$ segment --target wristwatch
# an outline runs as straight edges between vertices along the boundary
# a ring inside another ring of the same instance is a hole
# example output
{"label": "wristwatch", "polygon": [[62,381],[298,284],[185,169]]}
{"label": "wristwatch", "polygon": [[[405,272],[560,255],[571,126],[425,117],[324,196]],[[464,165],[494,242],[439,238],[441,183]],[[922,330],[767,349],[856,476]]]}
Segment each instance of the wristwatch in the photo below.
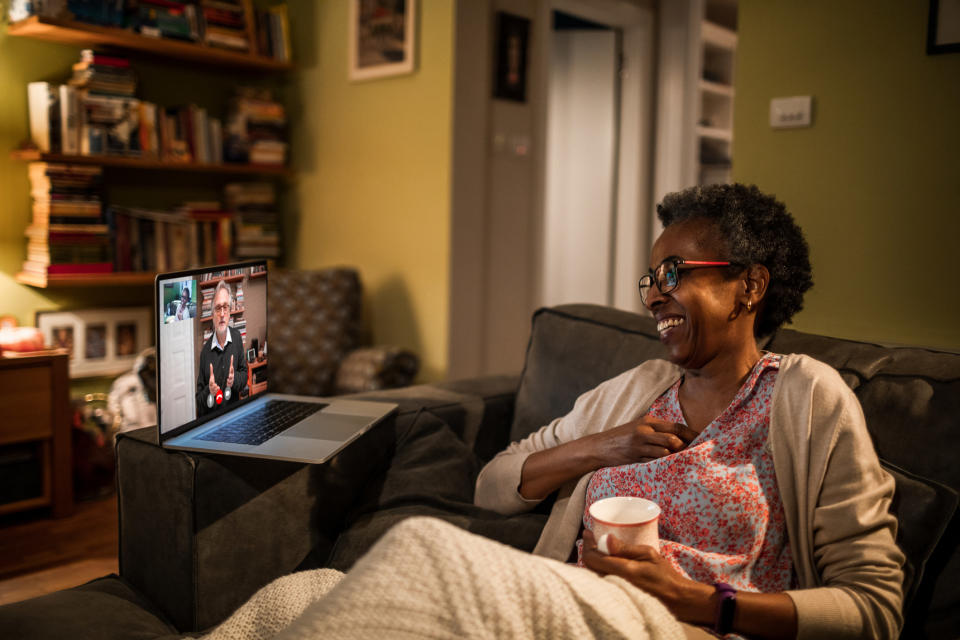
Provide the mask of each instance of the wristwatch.
{"label": "wristwatch", "polygon": [[715,632],[722,635],[732,631],[734,617],[736,606],[736,595],[737,591],[729,584],[721,582],[717,582],[714,586],[719,598],[716,611],[714,629]]}

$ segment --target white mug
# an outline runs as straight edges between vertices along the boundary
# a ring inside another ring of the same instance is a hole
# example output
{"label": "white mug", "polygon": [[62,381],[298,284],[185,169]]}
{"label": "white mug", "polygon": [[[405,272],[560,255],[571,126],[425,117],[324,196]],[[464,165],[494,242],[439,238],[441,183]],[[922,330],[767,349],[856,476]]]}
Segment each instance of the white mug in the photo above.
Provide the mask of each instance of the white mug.
{"label": "white mug", "polygon": [[612,534],[623,543],[631,545],[647,545],[659,550],[659,540],[658,523],[661,510],[657,504],[644,498],[624,496],[601,499],[590,506],[589,512],[594,521],[593,532],[597,540],[599,552],[609,554],[608,541]]}

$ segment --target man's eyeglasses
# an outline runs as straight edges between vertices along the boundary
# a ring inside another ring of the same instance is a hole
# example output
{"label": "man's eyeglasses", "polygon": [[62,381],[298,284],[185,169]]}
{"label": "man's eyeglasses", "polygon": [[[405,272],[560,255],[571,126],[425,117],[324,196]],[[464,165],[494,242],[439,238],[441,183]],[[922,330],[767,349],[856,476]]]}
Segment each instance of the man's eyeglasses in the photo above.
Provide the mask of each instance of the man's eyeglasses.
{"label": "man's eyeglasses", "polygon": [[650,271],[650,273],[641,277],[638,284],[642,303],[646,304],[650,288],[655,284],[662,294],[669,293],[679,287],[681,271],[694,269],[733,266],[742,266],[737,263],[726,261],[706,261],[686,260],[682,258],[669,258],[660,263],[656,269]]}
{"label": "man's eyeglasses", "polygon": [[216,305],[214,308],[215,313],[220,314],[224,314],[229,312],[230,308],[229,302],[224,304]]}

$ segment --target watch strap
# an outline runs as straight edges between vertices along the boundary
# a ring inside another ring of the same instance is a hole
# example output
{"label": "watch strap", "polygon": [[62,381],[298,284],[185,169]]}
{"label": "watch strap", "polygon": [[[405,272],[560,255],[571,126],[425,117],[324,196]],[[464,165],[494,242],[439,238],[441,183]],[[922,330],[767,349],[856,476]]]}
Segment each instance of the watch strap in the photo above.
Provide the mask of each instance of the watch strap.
{"label": "watch strap", "polygon": [[718,600],[715,618],[714,631],[719,634],[726,634],[732,631],[734,616],[736,608],[736,589],[727,583],[717,582],[714,586],[718,596]]}

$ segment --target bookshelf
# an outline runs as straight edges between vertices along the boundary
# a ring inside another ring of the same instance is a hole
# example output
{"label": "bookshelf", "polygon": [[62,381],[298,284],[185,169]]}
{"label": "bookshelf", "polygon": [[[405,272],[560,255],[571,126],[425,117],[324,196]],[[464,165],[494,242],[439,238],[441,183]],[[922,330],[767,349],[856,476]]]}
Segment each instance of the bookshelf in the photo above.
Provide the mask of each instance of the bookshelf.
{"label": "bookshelf", "polygon": [[735,0],[704,0],[699,26],[699,75],[696,89],[698,116],[695,131],[697,142],[697,184],[725,183],[730,182],[733,150],[733,106],[735,94],[733,85],[735,60],[737,44],[737,5]]}
{"label": "bookshelf", "polygon": [[30,149],[11,151],[11,158],[26,162],[43,161],[41,162],[95,165],[107,167],[156,171],[171,171],[221,174],[226,175],[248,175],[291,176],[293,171],[283,165],[224,163],[172,162],[153,160],[146,160],[134,157],[99,155],[86,156],[80,155],[67,155],[52,153],[43,153],[37,150]]}
{"label": "bookshelf", "polygon": [[[268,51],[257,36],[258,25],[262,26],[251,2],[244,0],[242,4],[246,22],[245,30],[251,52],[226,49],[203,42],[144,36],[129,29],[93,24],[68,18],[35,15],[6,26],[7,35],[105,51],[111,55],[141,54],[145,57],[169,61],[174,68],[184,61],[209,68],[210,73],[225,72],[252,77],[256,74],[274,74],[293,69],[292,63],[288,62],[289,50],[288,27],[284,30],[286,43],[282,61],[253,51]],[[150,153],[143,156],[61,153],[47,153],[34,149],[19,149],[11,152],[10,158],[26,163],[43,162],[53,165],[80,165],[102,167],[103,185],[127,185],[133,176],[120,173],[129,170],[157,174],[143,181],[168,185],[174,190],[183,181],[187,192],[199,181],[189,176],[210,176],[210,180],[220,181],[220,177],[275,179],[290,178],[294,172],[284,164],[262,164],[273,160],[250,156],[258,163],[177,161],[157,158],[155,145]],[[43,274],[26,266],[13,277],[20,284],[38,288],[97,287],[101,286],[136,287],[151,284],[156,276],[151,270],[163,268],[146,260],[138,266],[145,271],[114,271],[110,273],[61,274]],[[204,154],[209,159],[210,133],[203,144]],[[284,4],[283,20],[286,27],[286,10]],[[192,133],[196,121],[191,121],[189,126]],[[203,127],[206,122],[205,109],[203,113]],[[248,237],[246,243],[257,241]]]}
{"label": "bookshelf", "polygon": [[238,68],[250,71],[277,72],[291,70],[294,66],[288,62],[281,62],[265,56],[225,50],[198,43],[148,37],[119,28],[102,26],[65,19],[37,16],[33,16],[8,26],[8,35],[35,39],[83,47],[110,47],[167,58],[199,63],[209,66]]}

